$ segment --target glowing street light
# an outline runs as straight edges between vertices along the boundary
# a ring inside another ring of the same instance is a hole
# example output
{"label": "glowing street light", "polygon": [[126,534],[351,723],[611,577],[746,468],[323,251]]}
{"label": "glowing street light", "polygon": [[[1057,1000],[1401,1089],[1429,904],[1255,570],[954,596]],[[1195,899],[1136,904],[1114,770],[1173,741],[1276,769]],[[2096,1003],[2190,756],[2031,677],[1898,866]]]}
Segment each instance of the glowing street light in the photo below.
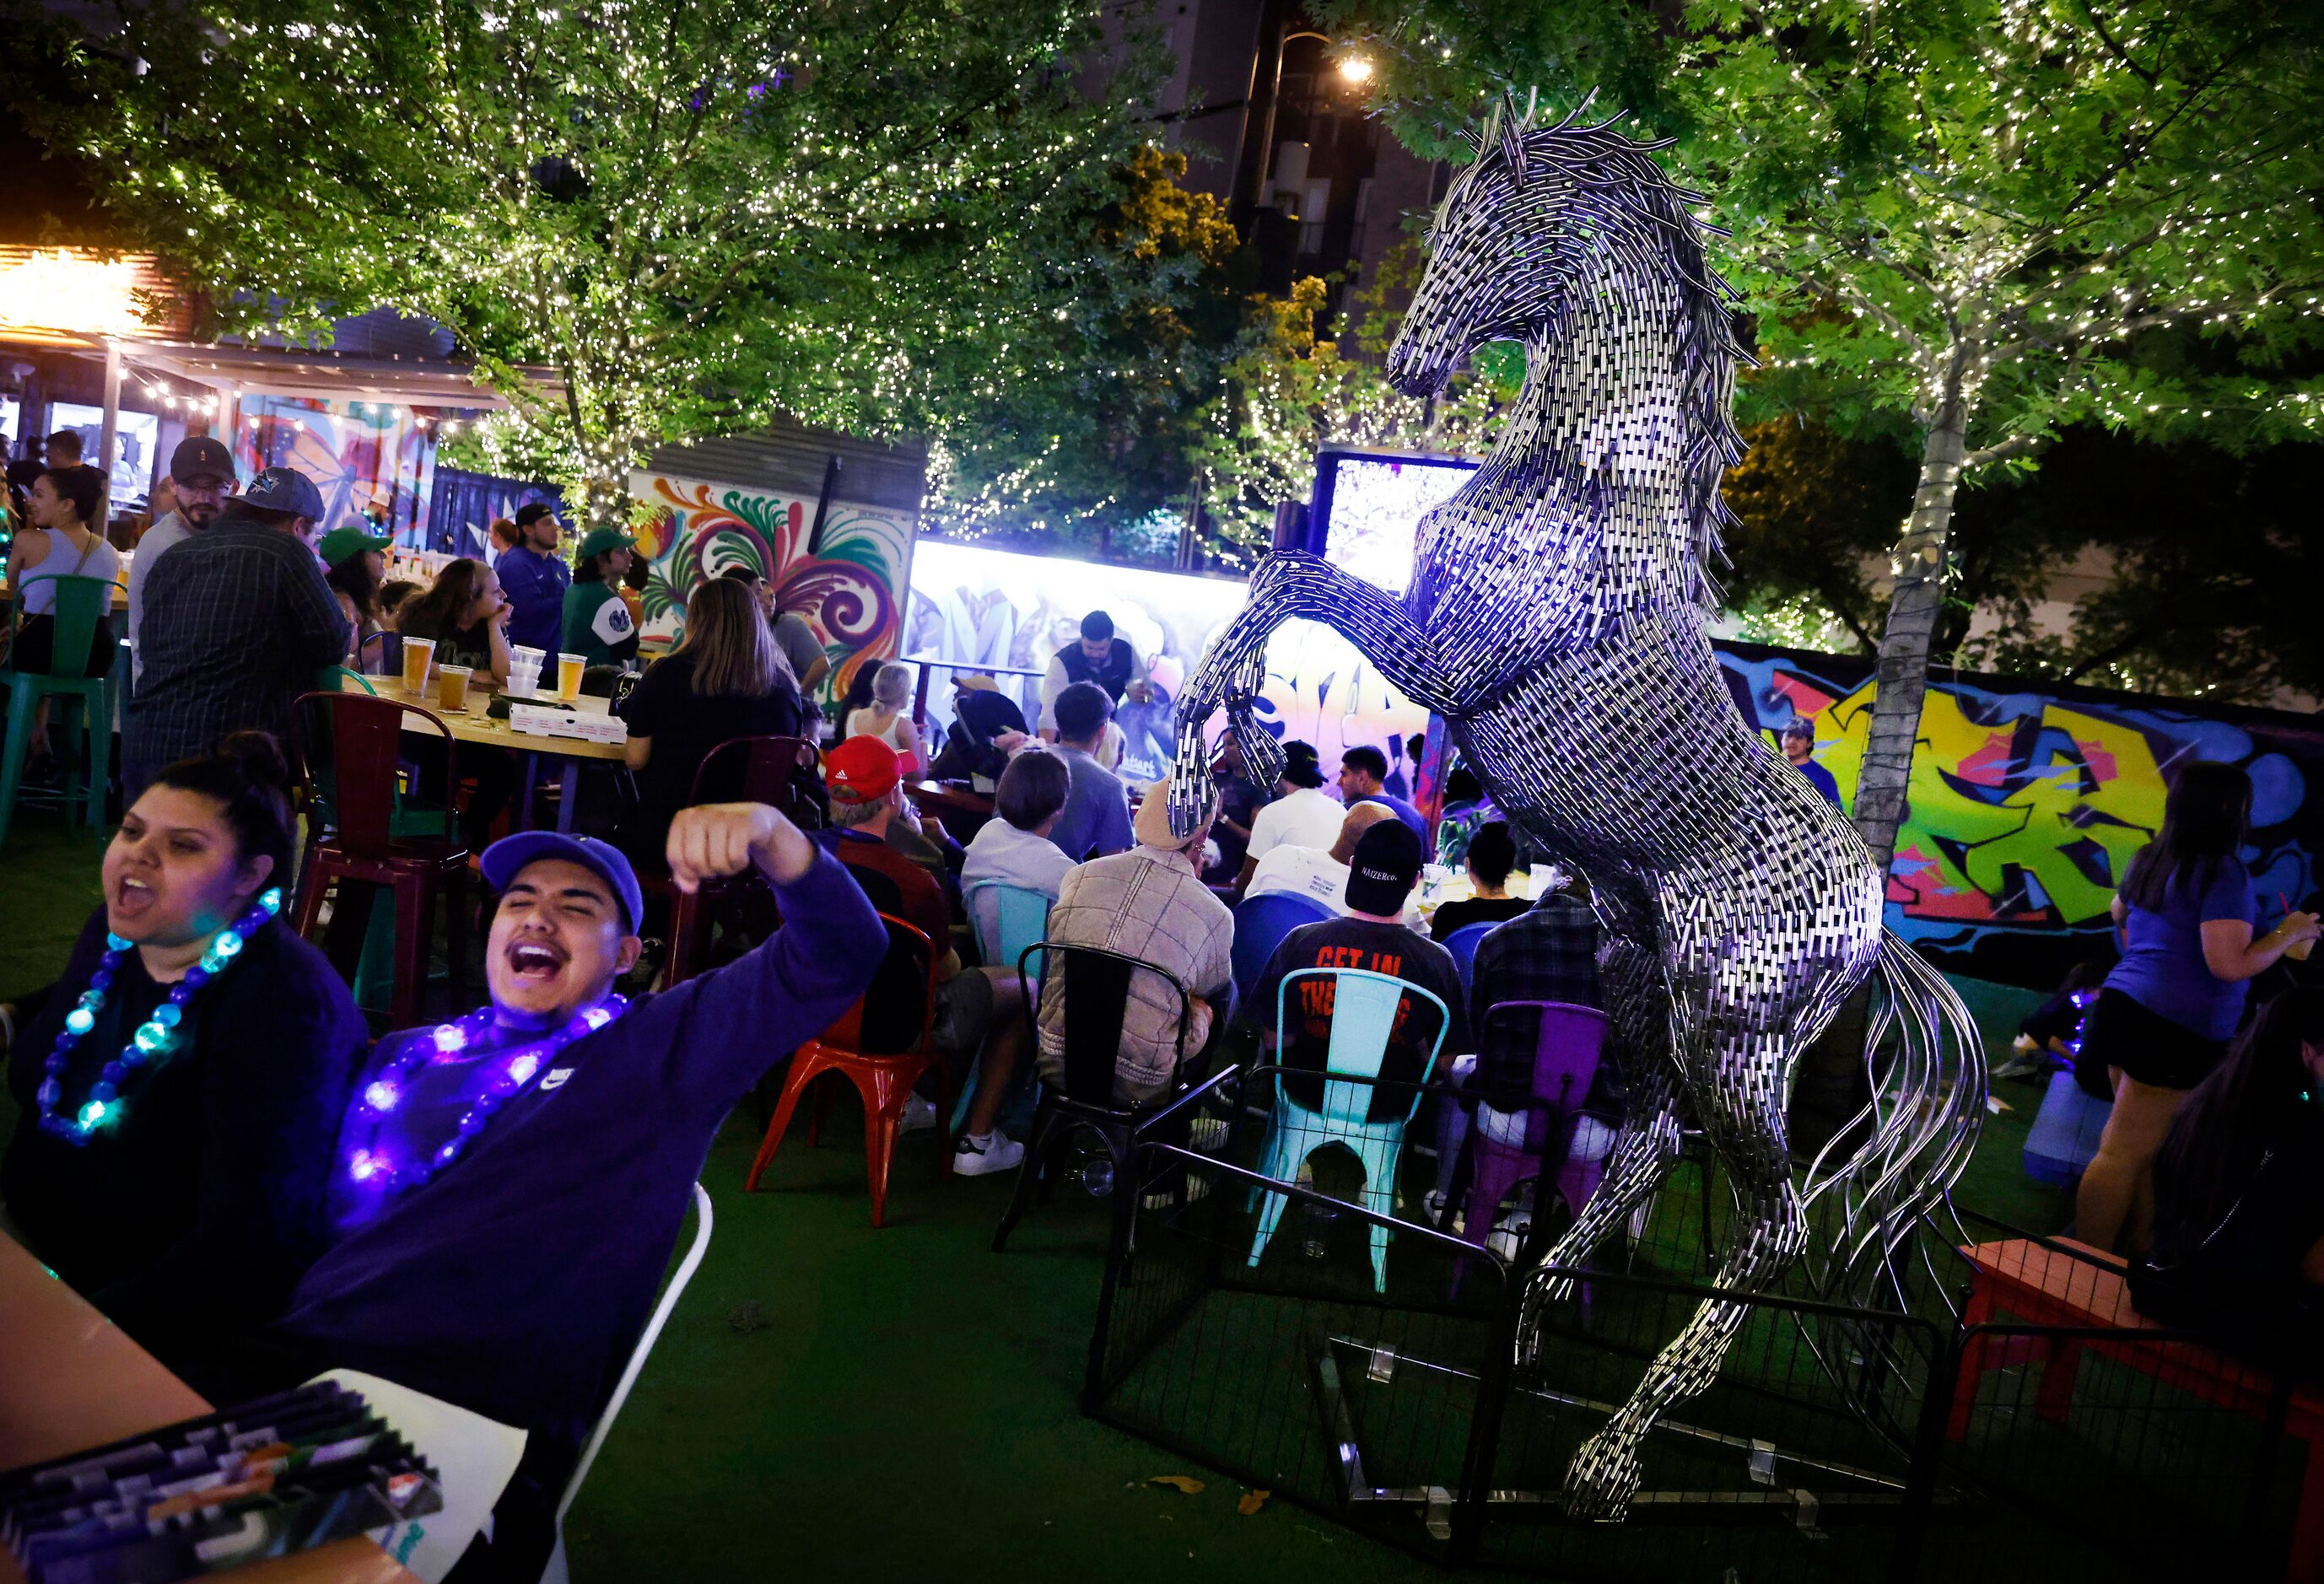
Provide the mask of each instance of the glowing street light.
{"label": "glowing street light", "polygon": [[1337,69],[1342,78],[1351,86],[1360,86],[1371,80],[1376,67],[1367,57],[1355,54],[1342,56],[1337,64]]}

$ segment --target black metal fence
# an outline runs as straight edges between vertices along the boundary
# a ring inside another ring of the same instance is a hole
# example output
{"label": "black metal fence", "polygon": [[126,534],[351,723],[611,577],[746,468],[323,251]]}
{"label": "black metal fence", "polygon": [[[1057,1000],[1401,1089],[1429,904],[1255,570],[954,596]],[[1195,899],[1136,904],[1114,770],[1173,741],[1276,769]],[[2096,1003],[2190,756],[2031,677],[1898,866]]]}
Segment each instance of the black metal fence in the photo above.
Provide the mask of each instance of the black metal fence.
{"label": "black metal fence", "polygon": [[[1259,1176],[1248,1137],[1213,1156],[1148,1145],[1126,1191],[1185,1174],[1185,1193],[1152,1194],[1117,1224],[1088,1365],[1084,1406],[1092,1414],[1389,1543],[1434,1559],[1582,1580],[2083,1580],[2324,1579],[2324,1489],[2307,1436],[2324,1437],[2324,1401],[2286,1371],[2227,1358],[2190,1336],[2123,1316],[2069,1326],[1958,1249],[1921,1267],[1913,1299],[1986,1295],[1969,1324],[1951,1316],[1827,1304],[1793,1294],[1721,1294],[1703,1282],[1721,1227],[1708,1165],[1684,1165],[1604,1268],[1515,1272],[1500,1254],[1419,1222],[1422,1163],[1408,1162],[1395,1214],[1351,1203],[1352,1163],[1333,1149],[1317,1156],[1307,1183]],[[1575,1453],[1637,1385],[1653,1357],[1709,1297],[1741,1306],[1742,1328],[1714,1386],[1670,1408],[1645,1443],[1640,1492],[1619,1524],[1569,1517],[1563,1487]],[[1980,1227],[1981,1258],[2006,1243],[2071,1264],[2065,1303],[2089,1308],[2120,1275],[2071,1247]]]}

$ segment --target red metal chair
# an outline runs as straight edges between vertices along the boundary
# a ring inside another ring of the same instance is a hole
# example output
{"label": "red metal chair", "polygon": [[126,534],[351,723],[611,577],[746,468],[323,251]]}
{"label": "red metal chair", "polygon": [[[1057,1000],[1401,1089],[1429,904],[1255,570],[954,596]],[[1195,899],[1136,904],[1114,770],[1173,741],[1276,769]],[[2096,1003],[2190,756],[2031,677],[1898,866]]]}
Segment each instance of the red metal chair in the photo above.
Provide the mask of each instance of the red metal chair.
{"label": "red metal chair", "polygon": [[[801,738],[752,736],[726,740],[711,750],[697,769],[689,793],[689,805],[735,798],[775,806],[799,824],[801,797],[794,776],[799,769],[812,770],[819,759],[816,745]],[[665,870],[649,870],[639,873],[643,889],[672,899],[667,983],[675,984],[701,971],[711,925],[718,906],[765,894],[767,888],[755,872],[703,882],[693,894],[676,890]]]}
{"label": "red metal chair", "polygon": [[[399,791],[406,720],[416,718],[443,738],[446,787],[457,786],[456,744],[444,721],[431,712],[399,702],[355,693],[318,692],[303,695],[294,705],[290,739],[294,771],[309,836],[292,923],[302,937],[314,928],[329,882],[345,879],[377,885],[392,892],[395,913],[391,1027],[410,1027],[420,1022],[433,904],[439,891],[446,897],[448,957],[455,986],[464,982],[467,929],[460,888],[470,855],[458,836],[456,810],[448,797],[440,813],[405,808]],[[414,833],[414,827],[440,820],[441,835]]]}
{"label": "red metal chair", "polygon": [[[866,1167],[874,1229],[883,1226],[889,1174],[905,1103],[922,1076],[933,1069],[938,1076],[937,1117],[948,1117],[951,1110],[949,1079],[941,1056],[931,1045],[936,991],[936,969],[942,954],[923,930],[883,912],[890,941],[882,971],[869,992],[820,1036],[805,1043],[792,1057],[778,1108],[746,1179],[746,1192],[753,1192],[784,1137],[801,1094],[818,1077],[836,1072],[854,1085],[862,1098],[865,1119]],[[908,1050],[896,1054],[864,1052],[862,1027],[867,999],[891,998],[908,976],[924,990],[918,1032]],[[817,1143],[825,1084],[811,1117],[808,1144]],[[945,1175],[951,1171],[950,1142],[940,1128],[937,1135]]]}

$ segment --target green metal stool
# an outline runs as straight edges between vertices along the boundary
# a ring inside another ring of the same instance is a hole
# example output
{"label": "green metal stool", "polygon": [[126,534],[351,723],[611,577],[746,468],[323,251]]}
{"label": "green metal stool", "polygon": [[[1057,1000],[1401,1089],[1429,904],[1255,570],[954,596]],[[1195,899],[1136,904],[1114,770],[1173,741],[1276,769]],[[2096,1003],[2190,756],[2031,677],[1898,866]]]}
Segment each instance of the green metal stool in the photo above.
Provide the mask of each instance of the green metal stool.
{"label": "green metal stool", "polygon": [[[79,704],[79,712],[62,716],[69,761],[78,768],[84,724],[89,736],[88,773],[79,791],[68,787],[54,798],[62,806],[79,805],[91,829],[104,826],[117,676],[123,664],[117,654],[108,676],[91,677],[78,674],[101,624],[109,617],[115,584],[108,579],[77,576],[54,577],[53,640],[48,670],[36,673],[13,668],[0,671],[7,685],[8,705],[5,759],[0,760],[0,843],[5,841],[20,791],[21,776],[31,742],[33,718],[41,699],[54,696]],[[11,659],[23,623],[23,592],[19,590],[12,621]]]}

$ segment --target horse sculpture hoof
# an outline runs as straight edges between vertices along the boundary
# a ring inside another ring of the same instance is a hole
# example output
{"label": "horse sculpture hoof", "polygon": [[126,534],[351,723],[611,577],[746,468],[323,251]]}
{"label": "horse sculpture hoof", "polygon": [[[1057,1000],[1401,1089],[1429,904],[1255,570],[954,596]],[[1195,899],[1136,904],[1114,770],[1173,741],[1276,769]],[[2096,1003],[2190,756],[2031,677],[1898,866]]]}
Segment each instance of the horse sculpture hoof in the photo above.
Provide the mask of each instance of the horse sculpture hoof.
{"label": "horse sculpture hoof", "polygon": [[1631,1499],[1639,1488],[1642,1474],[1634,1451],[1612,1444],[1619,1425],[1610,1425],[1583,1444],[1569,1469],[1564,1485],[1567,1515],[1572,1519],[1599,1522],[1619,1522],[1626,1517]]}

